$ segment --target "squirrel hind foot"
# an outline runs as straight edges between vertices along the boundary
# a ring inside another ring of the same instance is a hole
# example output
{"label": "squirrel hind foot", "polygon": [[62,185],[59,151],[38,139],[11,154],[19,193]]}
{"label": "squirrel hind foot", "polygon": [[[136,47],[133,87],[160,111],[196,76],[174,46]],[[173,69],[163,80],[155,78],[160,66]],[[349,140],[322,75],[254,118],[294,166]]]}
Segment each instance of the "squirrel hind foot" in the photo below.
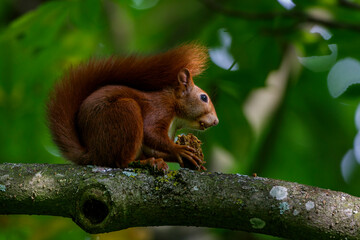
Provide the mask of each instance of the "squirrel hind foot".
{"label": "squirrel hind foot", "polygon": [[165,175],[169,170],[169,168],[166,162],[161,158],[156,158],[152,157],[142,160],[138,161],[141,166],[149,166],[154,170],[158,172],[163,172]]}

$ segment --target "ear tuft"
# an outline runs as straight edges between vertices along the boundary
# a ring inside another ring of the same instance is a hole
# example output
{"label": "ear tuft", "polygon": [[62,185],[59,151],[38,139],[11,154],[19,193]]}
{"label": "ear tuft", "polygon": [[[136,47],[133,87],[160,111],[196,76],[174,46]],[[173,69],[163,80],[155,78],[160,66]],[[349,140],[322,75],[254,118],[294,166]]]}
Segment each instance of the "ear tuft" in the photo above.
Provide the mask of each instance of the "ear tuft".
{"label": "ear tuft", "polygon": [[179,91],[181,95],[185,95],[187,93],[191,91],[191,89],[193,86],[194,85],[193,82],[190,72],[187,68],[184,68],[180,70],[178,74],[179,90]]}
{"label": "ear tuft", "polygon": [[188,69],[186,68],[182,69],[181,69],[178,74],[178,80],[181,85],[188,85],[191,80],[191,75]]}

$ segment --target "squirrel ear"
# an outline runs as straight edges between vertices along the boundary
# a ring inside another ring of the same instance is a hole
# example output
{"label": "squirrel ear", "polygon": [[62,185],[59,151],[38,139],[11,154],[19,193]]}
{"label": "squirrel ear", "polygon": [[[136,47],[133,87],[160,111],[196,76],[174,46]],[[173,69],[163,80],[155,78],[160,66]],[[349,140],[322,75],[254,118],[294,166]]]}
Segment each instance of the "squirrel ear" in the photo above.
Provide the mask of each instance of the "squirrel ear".
{"label": "squirrel ear", "polygon": [[188,69],[186,68],[182,69],[181,69],[178,74],[179,88],[179,92],[183,95],[191,90],[192,86],[193,88],[193,83],[191,75]]}

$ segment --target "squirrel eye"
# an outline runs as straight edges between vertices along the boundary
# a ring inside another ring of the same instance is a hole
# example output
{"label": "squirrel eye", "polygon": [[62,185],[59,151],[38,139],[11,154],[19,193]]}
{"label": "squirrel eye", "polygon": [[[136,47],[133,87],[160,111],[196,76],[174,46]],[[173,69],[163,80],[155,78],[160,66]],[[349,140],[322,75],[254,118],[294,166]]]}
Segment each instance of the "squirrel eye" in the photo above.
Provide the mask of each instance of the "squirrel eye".
{"label": "squirrel eye", "polygon": [[200,98],[203,102],[208,102],[208,99],[207,95],[203,94],[202,95],[201,93]]}

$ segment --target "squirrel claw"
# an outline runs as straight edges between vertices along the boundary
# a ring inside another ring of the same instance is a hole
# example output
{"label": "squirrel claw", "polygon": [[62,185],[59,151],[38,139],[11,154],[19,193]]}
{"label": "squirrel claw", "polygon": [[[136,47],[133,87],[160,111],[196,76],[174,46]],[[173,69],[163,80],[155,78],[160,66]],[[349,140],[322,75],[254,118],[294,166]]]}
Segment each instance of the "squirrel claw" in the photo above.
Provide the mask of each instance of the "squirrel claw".
{"label": "squirrel claw", "polygon": [[176,156],[179,163],[182,168],[184,167],[184,163],[182,158],[184,158],[192,164],[195,168],[200,170],[201,169],[206,170],[206,168],[202,167],[203,161],[202,159],[195,155],[195,149],[189,146],[185,145],[182,145],[177,147],[177,151]]}
{"label": "squirrel claw", "polygon": [[207,167],[206,169],[202,164],[198,170],[201,171],[207,171]]}
{"label": "squirrel claw", "polygon": [[142,165],[147,165],[153,168],[154,171],[158,171],[160,172],[162,171],[165,175],[169,170],[169,168],[166,162],[161,158],[156,158],[152,157],[144,160],[141,160],[140,163]]}

